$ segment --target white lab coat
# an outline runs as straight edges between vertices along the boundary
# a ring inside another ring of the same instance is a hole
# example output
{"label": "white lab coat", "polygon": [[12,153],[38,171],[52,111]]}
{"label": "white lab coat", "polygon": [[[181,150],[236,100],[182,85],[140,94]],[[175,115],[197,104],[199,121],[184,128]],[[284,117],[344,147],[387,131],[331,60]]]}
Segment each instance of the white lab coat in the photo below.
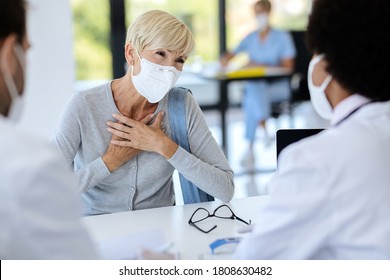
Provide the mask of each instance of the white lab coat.
{"label": "white lab coat", "polygon": [[[390,259],[390,102],[366,104],[338,125],[288,147],[280,154],[278,171],[269,183],[270,195],[269,204],[258,214],[259,218],[252,233],[243,240],[236,250],[235,258],[242,259]],[[343,104],[344,117],[350,113]]]}
{"label": "white lab coat", "polygon": [[80,218],[81,210],[80,202],[76,193],[76,183],[71,172],[66,167],[55,149],[14,128],[13,124],[9,123],[4,117],[0,116],[0,250],[0,259],[94,259],[98,258],[92,242],[86,231],[82,226]]}

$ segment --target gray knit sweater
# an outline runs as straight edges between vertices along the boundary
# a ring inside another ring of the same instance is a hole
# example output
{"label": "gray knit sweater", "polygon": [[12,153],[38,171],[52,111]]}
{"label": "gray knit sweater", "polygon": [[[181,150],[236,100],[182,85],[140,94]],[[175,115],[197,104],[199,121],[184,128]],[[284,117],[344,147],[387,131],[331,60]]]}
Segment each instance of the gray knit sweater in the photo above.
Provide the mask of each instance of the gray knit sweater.
{"label": "gray knit sweater", "polygon": [[[175,154],[168,160],[158,154],[149,152],[142,152],[116,170],[110,173],[101,157],[106,151],[112,136],[106,129],[107,120],[115,121],[111,114],[119,112],[112,97],[111,82],[74,95],[66,106],[55,134],[54,141],[74,170],[78,178],[86,215],[110,213],[141,209],[174,205],[175,201],[172,175],[175,169],[201,189],[220,200],[229,201],[233,196],[234,192],[233,173],[223,153],[210,132],[200,109],[193,97],[189,94],[186,101],[186,114],[188,135],[191,153],[179,147]],[[167,135],[171,135],[168,107],[168,94],[159,102],[156,112],[164,111],[163,125]]]}

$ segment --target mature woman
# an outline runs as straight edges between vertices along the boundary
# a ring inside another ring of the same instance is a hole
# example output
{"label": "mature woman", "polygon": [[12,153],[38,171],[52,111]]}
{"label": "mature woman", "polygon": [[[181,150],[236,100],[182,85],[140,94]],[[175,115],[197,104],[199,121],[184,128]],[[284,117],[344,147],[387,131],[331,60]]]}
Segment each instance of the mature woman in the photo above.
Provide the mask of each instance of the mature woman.
{"label": "mature woman", "polygon": [[[208,128],[200,108],[188,90],[172,88],[179,77],[185,62],[194,45],[192,34],[186,25],[173,16],[163,11],[154,10],[144,13],[135,20],[128,30],[125,48],[125,57],[129,67],[124,77],[75,95],[67,104],[55,136],[55,142],[77,174],[87,215],[99,214],[175,205],[175,197],[172,176],[175,169],[202,191],[223,201],[230,201],[234,192],[233,173],[225,157]],[[173,131],[172,123],[183,121],[189,148],[185,149],[171,139],[177,138],[178,130]],[[183,97],[183,104],[177,103],[171,108],[171,100],[173,90]],[[183,108],[183,114],[177,113]]]}

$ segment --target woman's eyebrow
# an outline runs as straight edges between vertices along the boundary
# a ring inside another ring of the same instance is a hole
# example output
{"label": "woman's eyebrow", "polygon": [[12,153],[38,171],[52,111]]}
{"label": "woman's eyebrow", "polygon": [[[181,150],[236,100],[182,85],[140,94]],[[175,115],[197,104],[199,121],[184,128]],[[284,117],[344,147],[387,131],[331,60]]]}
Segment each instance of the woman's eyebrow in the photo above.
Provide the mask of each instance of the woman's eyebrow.
{"label": "woman's eyebrow", "polygon": [[[168,49],[166,50],[170,53],[174,53],[172,54],[177,53],[178,53],[178,51],[168,50]],[[180,57],[186,57],[182,54],[178,55],[180,54],[177,55]]]}

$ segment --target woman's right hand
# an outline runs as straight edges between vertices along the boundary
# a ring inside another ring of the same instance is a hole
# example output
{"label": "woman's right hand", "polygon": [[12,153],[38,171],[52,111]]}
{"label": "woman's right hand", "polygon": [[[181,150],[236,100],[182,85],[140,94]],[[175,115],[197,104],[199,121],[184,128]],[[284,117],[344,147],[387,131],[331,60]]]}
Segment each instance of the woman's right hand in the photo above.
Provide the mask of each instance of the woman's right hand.
{"label": "woman's right hand", "polygon": [[[129,147],[124,147],[112,144],[110,140],[110,142],[107,150],[102,157],[103,160],[110,172],[112,172],[119,168],[123,164],[127,162],[136,156],[140,151],[140,150]],[[140,121],[145,124],[150,122],[153,118],[155,114],[150,114]],[[113,135],[112,136],[111,140],[118,140],[120,141],[124,139],[117,136]]]}

